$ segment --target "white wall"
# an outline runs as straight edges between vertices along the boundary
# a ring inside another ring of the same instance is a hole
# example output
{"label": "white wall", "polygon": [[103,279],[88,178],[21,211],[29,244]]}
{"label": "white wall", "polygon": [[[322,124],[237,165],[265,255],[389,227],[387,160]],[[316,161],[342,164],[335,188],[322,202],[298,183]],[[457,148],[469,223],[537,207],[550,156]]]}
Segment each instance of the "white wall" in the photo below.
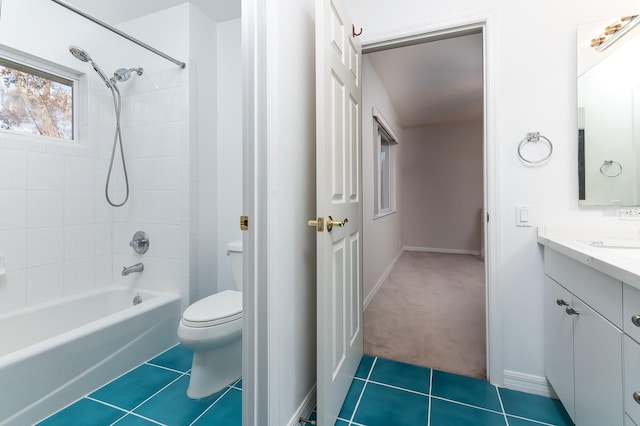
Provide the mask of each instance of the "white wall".
{"label": "white wall", "polygon": [[[638,1],[622,0],[604,3],[591,0],[580,2],[515,2],[508,0],[458,0],[434,3],[412,0],[385,1],[381,0],[352,0],[348,3],[351,19],[364,29],[363,42],[386,33],[406,31],[413,28],[439,24],[461,17],[487,13],[491,15],[490,30],[495,37],[492,49],[496,74],[492,81],[495,99],[490,101],[496,112],[494,133],[496,152],[491,164],[496,174],[496,195],[497,209],[492,214],[491,226],[496,228],[496,282],[491,283],[497,292],[502,310],[503,354],[491,354],[501,359],[505,370],[540,377],[544,376],[542,297],[543,289],[543,268],[541,251],[536,242],[536,228],[515,228],[515,204],[531,204],[536,211],[538,223],[600,222],[614,221],[608,209],[580,209],[577,204],[576,27],[578,23],[632,13],[638,9]],[[517,160],[516,145],[530,131],[539,131],[554,143],[554,153],[549,163],[539,168],[527,167]]]}
{"label": "white wall", "polygon": [[417,248],[474,253],[480,253],[480,231],[481,227],[480,214],[483,204],[483,121],[448,123],[419,128],[404,129],[403,155],[400,169],[403,198],[402,204],[403,220],[402,224],[404,246]]}
{"label": "white wall", "polygon": [[242,213],[242,83],[241,50],[240,38],[241,34],[241,24],[240,19],[236,19],[218,23],[217,27],[218,41],[218,127],[217,135],[218,141],[217,153],[218,205],[218,238],[217,242],[218,256],[217,260],[218,266],[217,291],[228,289],[235,289],[233,281],[229,259],[227,255],[227,244],[231,241],[241,239],[241,232],[239,228],[239,217]]}
{"label": "white wall", "polygon": [[[400,167],[404,151],[405,143],[403,130],[398,123],[397,114],[380,80],[372,63],[367,55],[363,55],[362,64],[362,135],[363,211],[363,297],[365,301],[369,301],[386,276],[389,268],[402,250],[403,192],[400,182],[401,172]],[[372,112],[373,107],[377,108],[401,140],[393,148],[396,153],[397,192],[396,197],[396,213],[374,219],[374,161],[376,161],[374,123]]]}

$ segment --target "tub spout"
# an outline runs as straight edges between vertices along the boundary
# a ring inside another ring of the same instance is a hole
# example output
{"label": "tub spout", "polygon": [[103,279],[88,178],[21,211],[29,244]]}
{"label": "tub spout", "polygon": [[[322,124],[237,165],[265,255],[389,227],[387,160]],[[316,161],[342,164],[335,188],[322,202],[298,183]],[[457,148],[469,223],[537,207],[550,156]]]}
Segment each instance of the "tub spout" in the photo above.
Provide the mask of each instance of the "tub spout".
{"label": "tub spout", "polygon": [[144,270],[144,266],[142,263],[138,263],[127,267],[123,267],[122,274],[122,276],[126,276],[132,273],[137,272],[141,272]]}

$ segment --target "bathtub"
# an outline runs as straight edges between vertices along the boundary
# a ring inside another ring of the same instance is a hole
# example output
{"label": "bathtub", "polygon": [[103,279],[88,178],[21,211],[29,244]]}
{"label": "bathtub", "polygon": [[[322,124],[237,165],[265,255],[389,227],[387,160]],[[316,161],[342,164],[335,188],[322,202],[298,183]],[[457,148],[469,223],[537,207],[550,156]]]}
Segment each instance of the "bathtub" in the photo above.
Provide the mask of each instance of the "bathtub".
{"label": "bathtub", "polygon": [[[176,327],[180,319],[180,296],[173,294],[136,290],[121,286],[108,286],[91,292],[27,308],[0,316],[0,425],[15,425],[33,424],[177,343]],[[143,302],[134,305],[133,300],[139,294]]]}

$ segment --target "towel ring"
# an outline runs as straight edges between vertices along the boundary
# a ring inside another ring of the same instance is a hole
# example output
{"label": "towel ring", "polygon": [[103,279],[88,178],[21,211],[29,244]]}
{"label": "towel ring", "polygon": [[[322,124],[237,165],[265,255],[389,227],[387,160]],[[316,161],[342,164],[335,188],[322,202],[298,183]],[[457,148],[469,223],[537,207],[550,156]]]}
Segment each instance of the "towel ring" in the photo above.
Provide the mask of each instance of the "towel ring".
{"label": "towel ring", "polygon": [[[553,146],[550,140],[546,137],[542,135],[538,132],[528,132],[525,138],[519,143],[517,151],[519,156],[521,160],[529,164],[535,165],[543,163],[549,159],[552,154],[553,150]],[[543,158],[536,160],[530,160],[525,158],[522,152],[522,147],[526,144],[532,142],[538,143],[540,139],[544,140],[548,146],[548,152]]]}
{"label": "towel ring", "polygon": [[[612,178],[618,176],[622,173],[623,169],[622,165],[619,163],[615,161],[611,160],[605,160],[601,166],[600,167],[600,173],[604,176]],[[618,169],[617,173],[613,174],[607,174],[605,171],[605,166],[609,167],[614,165],[618,167]]]}

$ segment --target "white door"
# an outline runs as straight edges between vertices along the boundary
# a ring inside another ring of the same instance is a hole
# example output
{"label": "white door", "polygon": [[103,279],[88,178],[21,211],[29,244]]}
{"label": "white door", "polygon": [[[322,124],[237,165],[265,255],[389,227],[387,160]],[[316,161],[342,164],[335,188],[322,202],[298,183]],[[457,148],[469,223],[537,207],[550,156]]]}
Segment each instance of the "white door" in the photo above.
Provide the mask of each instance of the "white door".
{"label": "white door", "polygon": [[[325,222],[317,227],[317,352],[317,401],[319,425],[333,425],[336,419],[363,353],[362,308],[362,202],[360,174],[361,160],[361,77],[361,48],[357,39],[352,36],[352,25],[345,13],[342,0],[318,0],[316,10],[316,127],[317,216]],[[331,226],[330,217],[336,222]]]}

